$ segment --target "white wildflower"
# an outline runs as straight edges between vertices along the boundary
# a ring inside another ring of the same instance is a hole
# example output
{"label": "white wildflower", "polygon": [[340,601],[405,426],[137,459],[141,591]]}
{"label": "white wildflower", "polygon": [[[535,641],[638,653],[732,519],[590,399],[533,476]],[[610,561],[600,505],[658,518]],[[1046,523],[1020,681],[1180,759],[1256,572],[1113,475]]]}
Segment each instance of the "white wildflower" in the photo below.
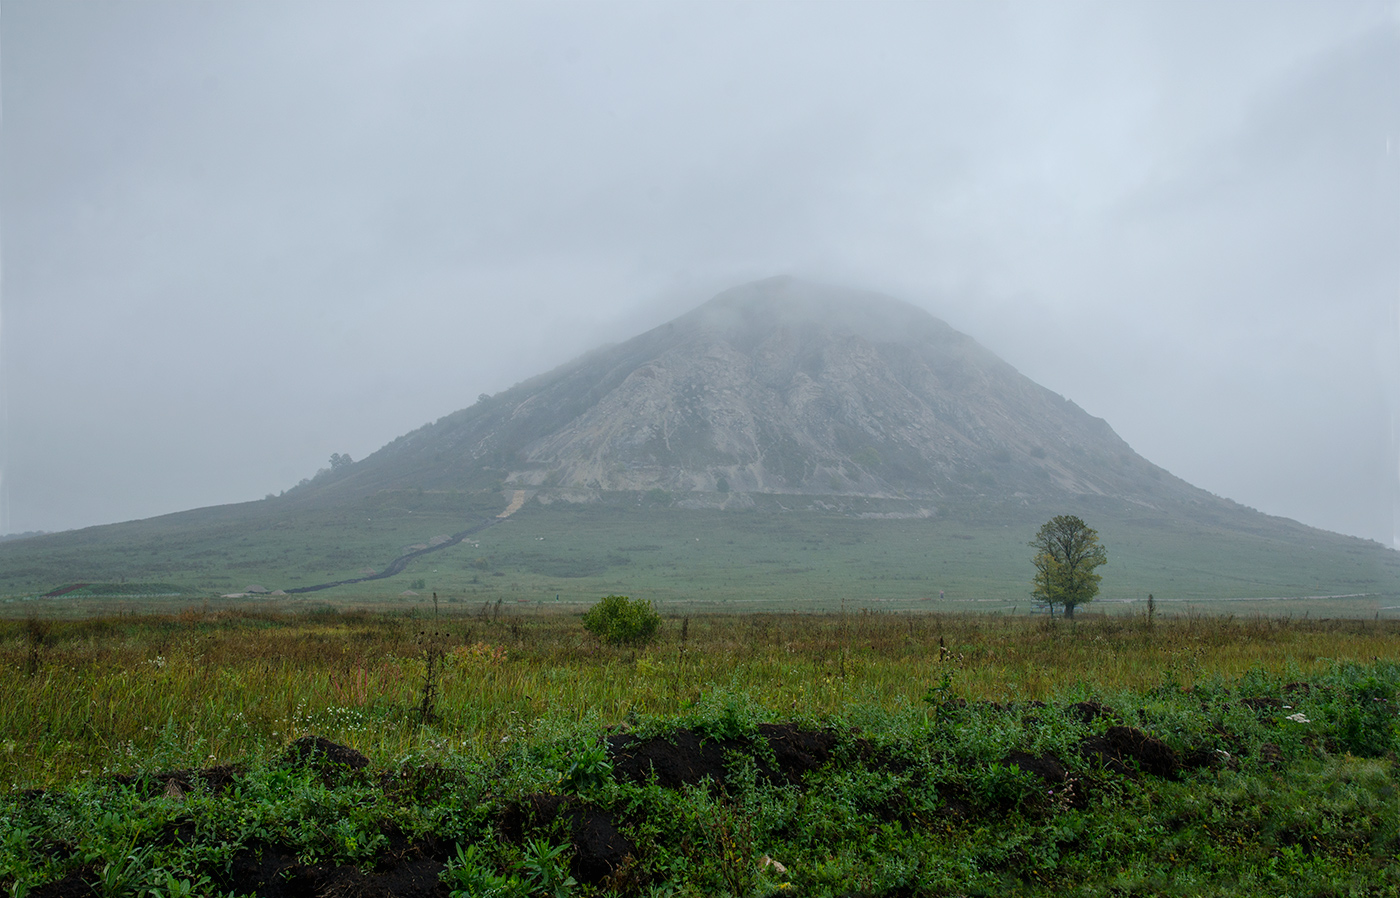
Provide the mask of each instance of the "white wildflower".
{"label": "white wildflower", "polygon": [[1312,722],[1302,712],[1286,716],[1286,719],[1302,724],[1306,724]]}

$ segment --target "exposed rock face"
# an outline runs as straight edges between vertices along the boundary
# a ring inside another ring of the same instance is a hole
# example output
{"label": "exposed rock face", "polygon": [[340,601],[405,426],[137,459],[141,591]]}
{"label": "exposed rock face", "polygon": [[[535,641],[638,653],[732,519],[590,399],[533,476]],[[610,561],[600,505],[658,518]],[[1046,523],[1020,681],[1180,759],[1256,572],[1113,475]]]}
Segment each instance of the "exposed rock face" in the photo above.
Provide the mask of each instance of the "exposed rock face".
{"label": "exposed rock face", "polygon": [[1206,495],[1140,458],[1102,421],[1025,377],[970,338],[920,310],[885,296],[774,278],[727,291],[689,314],[617,346],[602,349],[396,440],[340,478],[347,489],[465,487],[491,481],[555,491],[663,489],[675,493],[780,493],[903,496],[935,500],[952,495],[1029,496],[1096,494],[1152,503],[1156,499],[1198,499]]}

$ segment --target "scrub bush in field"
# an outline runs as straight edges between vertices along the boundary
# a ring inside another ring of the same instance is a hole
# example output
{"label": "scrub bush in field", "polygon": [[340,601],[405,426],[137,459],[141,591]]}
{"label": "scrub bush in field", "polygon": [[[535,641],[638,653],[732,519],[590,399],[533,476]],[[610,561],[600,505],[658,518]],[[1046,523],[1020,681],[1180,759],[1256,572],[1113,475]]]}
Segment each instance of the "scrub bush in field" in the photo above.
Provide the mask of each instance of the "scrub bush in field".
{"label": "scrub bush in field", "polygon": [[660,617],[648,600],[634,600],[625,596],[609,595],[601,600],[586,612],[583,618],[584,628],[604,642],[613,645],[641,645],[650,641],[659,627]]}

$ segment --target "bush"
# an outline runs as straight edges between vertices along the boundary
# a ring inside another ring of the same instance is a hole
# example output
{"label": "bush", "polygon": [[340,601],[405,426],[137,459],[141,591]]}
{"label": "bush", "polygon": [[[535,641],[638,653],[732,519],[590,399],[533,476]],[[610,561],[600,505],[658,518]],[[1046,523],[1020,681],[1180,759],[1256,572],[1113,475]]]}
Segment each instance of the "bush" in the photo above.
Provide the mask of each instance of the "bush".
{"label": "bush", "polygon": [[601,600],[584,614],[583,620],[584,628],[604,642],[613,645],[642,645],[651,640],[660,624],[660,617],[648,600],[633,600],[625,596],[609,595]]}

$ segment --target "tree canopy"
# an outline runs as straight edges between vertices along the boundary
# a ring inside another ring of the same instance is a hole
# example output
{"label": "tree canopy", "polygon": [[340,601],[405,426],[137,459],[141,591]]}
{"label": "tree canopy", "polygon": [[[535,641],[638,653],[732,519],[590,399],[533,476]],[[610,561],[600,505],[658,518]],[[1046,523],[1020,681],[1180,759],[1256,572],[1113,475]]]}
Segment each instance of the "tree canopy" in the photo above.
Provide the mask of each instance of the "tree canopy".
{"label": "tree canopy", "polygon": [[1029,545],[1036,551],[1033,560],[1036,570],[1033,580],[1033,596],[1048,605],[1052,616],[1056,605],[1062,606],[1066,618],[1072,618],[1075,607],[1090,601],[1097,595],[1101,578],[1096,569],[1107,562],[1106,551],[1099,541],[1097,532],[1078,517],[1071,515],[1060,515],[1043,524]]}

